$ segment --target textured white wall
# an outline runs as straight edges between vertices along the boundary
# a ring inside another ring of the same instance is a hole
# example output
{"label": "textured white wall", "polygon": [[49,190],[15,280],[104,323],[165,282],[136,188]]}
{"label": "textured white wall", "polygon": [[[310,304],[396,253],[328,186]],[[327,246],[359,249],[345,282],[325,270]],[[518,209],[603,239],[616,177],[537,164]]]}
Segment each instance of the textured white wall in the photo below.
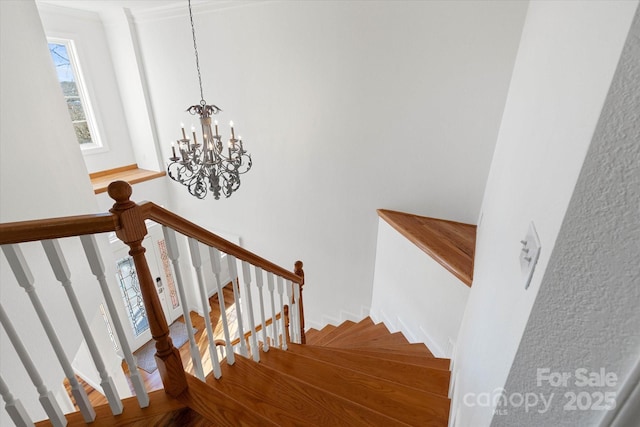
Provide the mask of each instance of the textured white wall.
{"label": "textured white wall", "polygon": [[[620,406],[622,397],[617,393],[633,366],[640,358],[640,309],[640,270],[637,263],[640,255],[640,112],[640,9],[638,9],[591,144],[544,276],[513,365],[505,386],[506,392],[535,393],[553,399],[548,411],[508,407],[509,414],[494,417],[494,426],[597,425],[604,413],[598,406],[605,392],[611,392]],[[617,376],[609,386],[582,386],[579,369],[584,369],[586,374],[606,372]],[[555,387],[548,381],[537,384],[537,368],[547,368],[551,372],[562,372],[571,374],[566,386]],[[571,411],[571,399],[567,392],[579,394],[578,409]]]}
{"label": "textured white wall", "polygon": [[400,331],[413,342],[423,342],[436,357],[451,357],[452,346],[456,341],[470,290],[467,286],[432,258],[392,227],[380,217],[379,221],[371,313],[373,321],[383,321],[392,332]]}
{"label": "textured white wall", "polygon": [[106,150],[94,153],[89,152],[84,155],[85,163],[89,172],[94,172],[135,163],[131,142],[112,64],[109,47],[101,19],[96,13],[42,4],[38,6],[46,36],[65,38],[74,40],[80,64],[95,114],[100,135]]}
{"label": "textured white wall", "polygon": [[[458,342],[455,361],[456,388],[453,403],[457,426],[487,426],[493,415],[493,405],[479,405],[472,399],[480,393],[491,393],[504,386],[543,276],[551,258],[551,254],[615,70],[637,2],[592,1],[584,2],[556,2],[534,1],[529,6],[482,207],[483,217],[478,227],[474,279]],[[542,246],[541,255],[529,289],[525,291],[519,267],[520,242],[531,220],[535,222]],[[469,393],[471,405],[464,405],[461,400]]]}
{"label": "textured white wall", "polygon": [[[228,121],[233,119],[255,161],[253,170],[243,178],[241,190],[227,200],[195,200],[178,183],[169,185],[174,210],[206,227],[225,230],[241,237],[244,246],[282,265],[292,267],[298,257],[306,266],[305,306],[309,326],[324,324],[323,315],[339,319],[342,311],[358,315],[370,304],[374,265],[377,219],[375,209],[381,207],[472,223],[476,221],[527,4],[520,2],[265,2],[207,13],[200,4],[195,19],[206,100],[225,110],[218,117],[226,134]],[[167,18],[135,15],[164,157],[170,156],[169,140],[179,138],[179,122],[192,123],[184,108],[200,101],[188,17],[184,9]]]}

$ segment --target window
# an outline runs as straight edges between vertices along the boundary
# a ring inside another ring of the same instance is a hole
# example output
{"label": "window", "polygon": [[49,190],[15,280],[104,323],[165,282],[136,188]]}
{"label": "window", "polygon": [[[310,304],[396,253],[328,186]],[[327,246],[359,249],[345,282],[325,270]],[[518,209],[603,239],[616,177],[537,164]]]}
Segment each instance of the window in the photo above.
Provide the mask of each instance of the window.
{"label": "window", "polygon": [[96,149],[102,147],[96,127],[94,117],[77,59],[73,42],[72,40],[50,38],[48,44],[50,53],[56,69],[56,73],[66,102],[77,140],[83,150],[90,149]]}

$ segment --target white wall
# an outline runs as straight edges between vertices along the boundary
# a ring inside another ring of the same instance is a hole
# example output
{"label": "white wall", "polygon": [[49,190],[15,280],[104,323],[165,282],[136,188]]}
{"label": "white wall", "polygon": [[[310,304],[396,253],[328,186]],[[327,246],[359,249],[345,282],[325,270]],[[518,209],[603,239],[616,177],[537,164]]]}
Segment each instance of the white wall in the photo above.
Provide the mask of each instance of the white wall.
{"label": "white wall", "polygon": [[[2,94],[0,112],[0,221],[4,222],[97,212],[98,210],[85,165],[76,140],[48,50],[45,36],[34,1],[0,1],[0,48],[2,60],[0,64],[0,90]],[[3,255],[0,259],[2,305],[23,338],[37,367],[48,367],[40,372],[47,386],[63,399],[68,401],[62,387],[62,372],[57,363],[51,363],[55,358],[26,294],[16,283]],[[45,257],[38,243],[22,245],[36,281],[35,286],[71,359],[81,344],[81,336],[72,314],[62,286],[55,279],[46,262],[34,263],[32,256]],[[22,400],[34,420],[44,418],[44,413],[37,401],[37,395],[3,330],[0,334],[0,372],[16,397]],[[88,267],[69,258],[74,286],[89,322],[98,308],[99,297],[93,280],[87,287],[80,278],[88,274]],[[11,425],[5,410],[0,412],[0,425]],[[79,250],[79,242],[63,242],[63,248],[68,247]],[[104,332],[99,343],[109,345],[108,338]]]}
{"label": "white wall", "polygon": [[[206,100],[224,109],[218,118],[224,125],[232,118],[254,159],[253,170],[243,177],[241,190],[228,200],[195,200],[177,183],[169,185],[173,210],[208,228],[222,229],[241,236],[243,246],[291,269],[296,258],[306,262],[305,308],[309,326],[321,326],[323,313],[336,319],[342,310],[359,316],[370,305],[374,263],[377,219],[375,209],[381,207],[472,223],[476,221],[527,4],[518,2],[263,2],[206,13],[216,3],[197,5],[195,19]],[[200,101],[187,11],[185,7],[165,17],[158,15],[136,15],[136,24],[164,158],[170,156],[169,140],[179,138],[179,122],[193,122],[184,109]]]}
{"label": "white wall", "polygon": [[432,258],[387,223],[384,219],[380,218],[379,222],[371,314],[372,319],[377,322],[382,321],[393,332],[400,331],[412,342],[423,342],[436,357],[451,357],[452,348],[456,341],[470,290],[471,289]]}
{"label": "white wall", "polygon": [[84,156],[88,171],[94,172],[136,163],[119,92],[112,63],[109,47],[100,16],[96,13],[42,4],[38,6],[46,36],[73,39],[77,50],[78,59],[94,110],[100,135],[105,149],[93,153],[89,151]]}
{"label": "white wall", "polygon": [[[458,378],[452,403],[457,426],[484,426],[490,423],[493,410],[492,405],[462,405],[462,399],[468,393],[492,393],[504,385],[537,294],[580,170],[595,129],[637,2],[592,1],[584,2],[536,2],[530,2],[482,206],[483,218],[478,227],[474,279],[457,346],[454,375]],[[536,225],[543,248],[530,288],[525,291],[519,268],[518,258],[523,238],[532,219]]]}
{"label": "white wall", "polygon": [[159,157],[157,131],[154,112],[150,102],[145,70],[142,61],[136,28],[130,10],[121,8],[107,8],[99,12],[104,25],[109,48],[117,81],[117,87],[113,85],[112,90],[119,91],[122,101],[122,107],[126,117],[126,123],[132,143],[131,147],[137,164],[141,168],[152,170],[162,170],[164,166]]}

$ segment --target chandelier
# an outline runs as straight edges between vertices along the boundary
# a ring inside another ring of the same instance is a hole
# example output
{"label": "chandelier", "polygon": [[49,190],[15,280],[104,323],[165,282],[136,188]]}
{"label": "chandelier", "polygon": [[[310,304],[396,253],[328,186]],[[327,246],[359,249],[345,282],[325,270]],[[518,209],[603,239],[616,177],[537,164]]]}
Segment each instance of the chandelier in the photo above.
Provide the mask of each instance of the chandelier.
{"label": "chandelier", "polygon": [[198,105],[192,105],[186,111],[193,115],[199,116],[202,133],[201,142],[196,137],[195,127],[191,127],[191,138],[188,138],[183,124],[181,124],[182,138],[171,143],[172,155],[167,169],[169,177],[175,181],[186,186],[190,194],[200,199],[204,198],[210,190],[216,200],[222,195],[228,198],[240,187],[240,175],[249,171],[252,165],[251,156],[244,149],[241,136],[236,137],[233,122],[229,122],[231,136],[225,149],[218,127],[218,122],[214,121],[212,130],[212,116],[223,110],[214,105],[208,105],[204,99],[198,53],[191,4],[189,0],[189,11],[195,56],[201,100]]}

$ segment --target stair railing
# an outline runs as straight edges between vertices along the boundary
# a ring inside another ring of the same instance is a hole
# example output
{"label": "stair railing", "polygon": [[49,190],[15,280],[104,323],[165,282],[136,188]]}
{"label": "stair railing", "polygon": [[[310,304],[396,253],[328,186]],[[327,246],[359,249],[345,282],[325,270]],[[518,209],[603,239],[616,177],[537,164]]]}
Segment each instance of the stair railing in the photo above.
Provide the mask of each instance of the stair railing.
{"label": "stair railing", "polygon": [[[223,295],[225,284],[221,282],[222,262],[226,257],[233,291],[236,314],[239,353],[247,358],[250,346],[252,359],[259,361],[260,346],[258,332],[262,332],[262,351],[269,351],[270,345],[286,349],[289,341],[304,343],[304,317],[301,291],[305,280],[301,261],[295,263],[295,272],[291,272],[151,202],[145,202],[139,205],[129,199],[133,191],[127,182],[117,181],[109,184],[108,193],[116,201],[109,213],[0,224],[0,244],[17,282],[27,293],[72,389],[73,396],[86,423],[92,422],[97,416],[84,390],[76,378],[67,353],[63,347],[49,318],[54,307],[46,307],[38,297],[35,281],[20,247],[20,243],[40,241],[55,276],[64,289],[101,380],[100,384],[114,416],[123,412],[123,405],[113,381],[106,368],[71,282],[71,273],[58,239],[79,237],[91,271],[97,281],[126,361],[132,385],[141,409],[149,405],[149,396],[138,370],[106,278],[104,264],[95,235],[112,232],[129,247],[129,254],[133,260],[152,336],[156,349],[155,359],[165,392],[175,398],[188,388],[187,375],[178,349],[173,344],[168,326],[145,255],[146,249],[142,243],[147,234],[146,219],[162,224],[168,256],[172,265],[182,306],[186,307],[185,281],[180,268],[177,232],[187,238],[205,323],[210,358],[214,377],[221,377],[219,354],[224,353],[228,364],[233,365],[235,358],[234,338]],[[21,339],[20,335],[0,303],[0,322],[17,354],[38,392],[40,404],[54,426],[64,426],[67,422],[58,403],[40,375]],[[224,339],[215,338],[209,312],[210,308],[203,268],[204,263],[199,248],[200,243],[207,247],[218,296]],[[5,408],[16,425],[32,425],[19,397],[14,396],[5,381],[0,376],[0,393],[6,403]],[[189,313],[186,309],[183,316],[187,327],[194,373],[202,380],[206,379],[200,352],[195,340]],[[265,274],[272,317],[266,320],[263,291]],[[255,322],[252,290],[259,296],[259,323]],[[290,310],[284,299],[285,293],[288,301],[298,309]],[[277,309],[274,291],[278,294],[279,303]],[[244,313],[248,324],[243,324]]]}

